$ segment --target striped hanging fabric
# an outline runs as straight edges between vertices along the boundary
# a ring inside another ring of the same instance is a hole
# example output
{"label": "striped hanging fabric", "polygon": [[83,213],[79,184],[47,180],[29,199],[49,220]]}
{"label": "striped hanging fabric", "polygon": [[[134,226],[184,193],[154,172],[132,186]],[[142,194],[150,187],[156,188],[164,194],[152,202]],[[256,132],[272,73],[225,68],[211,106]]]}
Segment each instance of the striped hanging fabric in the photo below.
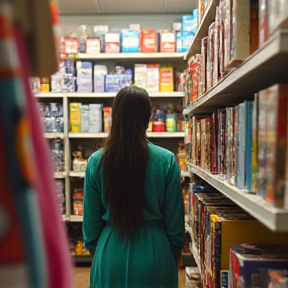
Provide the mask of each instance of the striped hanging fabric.
{"label": "striped hanging fabric", "polygon": [[0,141],[0,147],[3,152],[0,170],[0,288],[24,288],[28,287],[43,288],[71,288],[71,263],[68,251],[68,246],[62,221],[58,207],[48,150],[43,137],[40,118],[37,109],[36,101],[31,92],[28,81],[30,60],[27,56],[25,41],[21,30],[14,27],[11,16],[12,8],[9,3],[0,1],[0,8]]}

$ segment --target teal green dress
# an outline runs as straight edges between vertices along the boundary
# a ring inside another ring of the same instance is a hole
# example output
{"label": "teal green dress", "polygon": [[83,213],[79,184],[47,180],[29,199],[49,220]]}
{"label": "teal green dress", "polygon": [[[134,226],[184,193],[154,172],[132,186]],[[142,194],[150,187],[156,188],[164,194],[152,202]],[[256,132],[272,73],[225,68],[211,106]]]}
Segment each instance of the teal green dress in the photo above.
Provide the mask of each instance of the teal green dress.
{"label": "teal green dress", "polygon": [[110,222],[110,212],[103,198],[103,172],[100,164],[100,160],[103,154],[103,149],[96,152],[89,159],[84,182],[84,209],[83,226],[84,246],[91,251],[95,251],[90,274],[90,288],[178,288],[178,272],[173,252],[180,253],[184,245],[184,206],[180,180],[180,171],[175,157],[173,153],[149,142],[149,159],[147,164],[145,188],[145,206],[144,211],[145,223],[132,238],[120,239],[118,233]]}

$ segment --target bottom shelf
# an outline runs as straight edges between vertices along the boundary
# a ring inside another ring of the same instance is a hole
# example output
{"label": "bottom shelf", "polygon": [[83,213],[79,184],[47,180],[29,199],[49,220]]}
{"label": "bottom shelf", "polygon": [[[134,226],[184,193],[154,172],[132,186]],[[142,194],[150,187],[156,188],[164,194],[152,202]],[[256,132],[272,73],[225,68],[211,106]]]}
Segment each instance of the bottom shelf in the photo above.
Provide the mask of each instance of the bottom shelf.
{"label": "bottom shelf", "polygon": [[93,259],[93,256],[91,255],[72,255],[74,262],[74,263],[78,264],[83,263],[88,263],[86,264],[92,263]]}

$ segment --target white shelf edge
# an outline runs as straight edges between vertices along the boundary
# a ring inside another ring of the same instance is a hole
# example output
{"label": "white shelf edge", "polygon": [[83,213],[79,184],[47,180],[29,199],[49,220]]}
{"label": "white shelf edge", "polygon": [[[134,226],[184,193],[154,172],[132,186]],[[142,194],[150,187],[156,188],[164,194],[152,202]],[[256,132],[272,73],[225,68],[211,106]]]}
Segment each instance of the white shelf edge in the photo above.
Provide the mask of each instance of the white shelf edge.
{"label": "white shelf edge", "polygon": [[85,176],[85,172],[80,172],[70,171],[69,175],[71,176],[69,177],[73,177],[84,178]]}
{"label": "white shelf edge", "polygon": [[108,133],[80,133],[82,132],[77,133],[69,132],[69,138],[106,138],[108,135]]}
{"label": "white shelf edge", "polygon": [[37,98],[61,98],[65,96],[66,95],[65,92],[58,92],[60,93],[54,92],[39,92],[41,93],[37,93],[33,95]]}
{"label": "white shelf edge", "polygon": [[191,172],[187,171],[185,171],[181,170],[181,176],[184,177],[191,177]]}
{"label": "white shelf edge", "polygon": [[64,137],[64,133],[44,133],[44,138],[49,139],[63,139]]}
{"label": "white shelf edge", "polygon": [[65,172],[54,172],[54,179],[64,179],[66,176]]}
{"label": "white shelf edge", "polygon": [[83,216],[70,215],[70,222],[83,222]]}
{"label": "white shelf edge", "polygon": [[229,184],[227,181],[220,181],[217,177],[206,171],[188,162],[188,166],[191,168],[192,172],[196,174],[218,190],[225,195],[242,208],[258,220],[263,224],[270,229],[274,231],[284,232],[288,232],[288,210],[276,208],[270,203],[266,201],[257,195],[250,194],[246,191]]}
{"label": "white shelf edge", "polygon": [[75,59],[83,60],[87,59],[92,60],[99,60],[103,59],[107,60],[112,59],[110,60],[117,59],[121,60],[128,59],[148,59],[146,60],[155,59],[183,59],[184,61],[184,57],[185,53],[181,53],[177,52],[169,53],[156,52],[154,53],[107,53],[91,54],[81,53],[75,54]]}
{"label": "white shelf edge", "polygon": [[147,137],[150,138],[184,138],[185,134],[184,132],[147,132]]}
{"label": "white shelf edge", "polygon": [[[67,93],[67,97],[70,98],[115,98],[117,93],[112,92],[94,93],[90,93],[76,92],[74,93]],[[152,98],[182,98],[184,97],[184,93],[182,92],[148,92],[151,99]]]}
{"label": "white shelf edge", "polygon": [[[253,71],[260,67],[266,62],[267,62],[273,57],[281,53],[287,55],[288,51],[287,45],[288,39],[288,29],[281,29],[274,34],[265,44],[263,47],[258,50],[244,61],[240,66],[229,73],[226,77],[222,79],[213,87],[203,95],[199,99],[198,101],[187,107],[183,111],[183,115],[188,115],[192,114],[198,109],[204,106],[205,108],[205,103],[211,99],[215,99],[222,94],[226,94],[225,89],[229,88],[229,86],[241,81],[242,77],[249,73],[254,73]],[[267,88],[264,81],[263,88]],[[256,71],[254,75],[259,74]],[[267,71],[265,75],[269,75]],[[211,108],[208,104],[207,108]],[[246,95],[248,94],[246,91]]]}
{"label": "white shelf edge", "polygon": [[[147,135],[148,138],[184,138],[184,132],[148,132]],[[74,133],[70,132],[69,134],[69,138],[106,138],[108,135],[108,133]]]}

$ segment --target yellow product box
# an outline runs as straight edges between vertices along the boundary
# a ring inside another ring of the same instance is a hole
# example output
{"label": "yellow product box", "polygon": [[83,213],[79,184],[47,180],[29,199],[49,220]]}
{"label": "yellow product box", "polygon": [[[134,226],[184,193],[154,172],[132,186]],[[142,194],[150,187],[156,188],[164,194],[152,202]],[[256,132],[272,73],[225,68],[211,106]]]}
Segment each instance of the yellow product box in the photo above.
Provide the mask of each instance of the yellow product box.
{"label": "yellow product box", "polygon": [[173,67],[171,66],[161,66],[160,69],[160,92],[173,92],[174,90],[174,84],[173,71]]}
{"label": "yellow product box", "polygon": [[70,131],[73,132],[80,132],[81,130],[81,103],[70,103]]}

